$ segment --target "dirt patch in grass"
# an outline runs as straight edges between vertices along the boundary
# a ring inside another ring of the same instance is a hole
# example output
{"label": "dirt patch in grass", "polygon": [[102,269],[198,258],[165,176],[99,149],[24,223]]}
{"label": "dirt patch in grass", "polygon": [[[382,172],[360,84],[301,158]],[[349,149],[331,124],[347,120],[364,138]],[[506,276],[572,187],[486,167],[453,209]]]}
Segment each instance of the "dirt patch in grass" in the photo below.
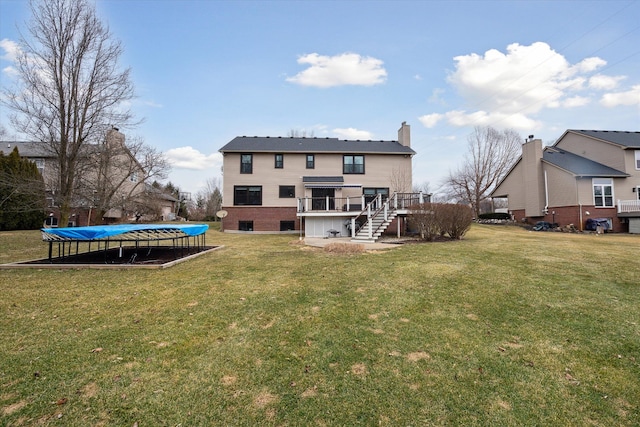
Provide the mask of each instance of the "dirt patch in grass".
{"label": "dirt patch in grass", "polygon": [[342,254],[346,255],[351,254],[359,254],[365,252],[365,248],[363,244],[341,243],[330,243],[324,247],[324,251],[329,253],[336,254]]}
{"label": "dirt patch in grass", "polygon": [[306,389],[301,395],[301,397],[305,398],[309,398],[317,396],[317,386],[313,386],[313,387]]}
{"label": "dirt patch in grass", "polygon": [[225,375],[220,380],[222,384],[226,386],[232,385],[237,382],[237,377],[232,375]]}
{"label": "dirt patch in grass", "polygon": [[351,368],[351,372],[356,375],[366,375],[368,371],[366,365],[365,365],[361,363],[357,363],[359,364],[354,364]]}
{"label": "dirt patch in grass", "polygon": [[10,415],[21,409],[27,405],[27,402],[23,400],[7,406],[3,407],[3,414],[6,415]]}
{"label": "dirt patch in grass", "polygon": [[277,396],[272,394],[267,391],[263,391],[256,396],[253,402],[255,407],[259,408],[263,408],[277,401],[278,397]]}
{"label": "dirt patch in grass", "polygon": [[99,387],[95,382],[91,382],[83,387],[80,391],[80,393],[83,397],[88,398],[92,398],[96,396],[97,395],[99,391]]}
{"label": "dirt patch in grass", "polygon": [[420,351],[416,352],[409,353],[406,358],[411,362],[416,362],[420,360],[424,360],[432,358],[429,354],[423,351]]}

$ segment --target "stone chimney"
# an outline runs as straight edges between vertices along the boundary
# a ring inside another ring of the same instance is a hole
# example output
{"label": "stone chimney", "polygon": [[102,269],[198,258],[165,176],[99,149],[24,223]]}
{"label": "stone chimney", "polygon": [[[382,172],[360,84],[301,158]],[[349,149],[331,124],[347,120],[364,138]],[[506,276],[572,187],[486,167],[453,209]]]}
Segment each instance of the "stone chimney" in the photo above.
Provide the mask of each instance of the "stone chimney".
{"label": "stone chimney", "polygon": [[410,125],[406,124],[406,120],[404,123],[403,121],[401,127],[398,131],[398,142],[402,145],[407,147],[411,147],[410,136]]}

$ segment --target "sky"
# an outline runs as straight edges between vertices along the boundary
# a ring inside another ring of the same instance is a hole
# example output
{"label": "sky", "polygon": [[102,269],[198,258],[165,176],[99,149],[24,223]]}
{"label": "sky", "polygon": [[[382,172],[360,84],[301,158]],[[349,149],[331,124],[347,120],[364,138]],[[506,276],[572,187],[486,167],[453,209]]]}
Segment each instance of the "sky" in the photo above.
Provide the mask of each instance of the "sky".
{"label": "sky", "polygon": [[[127,137],[138,137],[165,154],[172,166],[168,181],[195,195],[212,179],[222,182],[222,157],[218,150],[236,136],[287,136],[294,132],[310,136],[349,139],[395,140],[402,121],[411,126],[411,147],[417,152],[413,160],[413,183],[437,194],[445,178],[460,165],[467,151],[467,139],[477,125],[515,129],[524,139],[533,134],[550,146],[568,129],[640,131],[640,1],[525,1],[404,1],[326,0],[320,1],[96,0],[97,14],[125,49],[118,66],[131,69],[136,95],[130,109],[144,122],[135,129],[126,130]],[[10,86],[14,80],[13,59],[21,31],[25,36],[29,10],[27,0],[0,0],[0,87]],[[6,111],[0,112],[0,123],[12,134]]]}

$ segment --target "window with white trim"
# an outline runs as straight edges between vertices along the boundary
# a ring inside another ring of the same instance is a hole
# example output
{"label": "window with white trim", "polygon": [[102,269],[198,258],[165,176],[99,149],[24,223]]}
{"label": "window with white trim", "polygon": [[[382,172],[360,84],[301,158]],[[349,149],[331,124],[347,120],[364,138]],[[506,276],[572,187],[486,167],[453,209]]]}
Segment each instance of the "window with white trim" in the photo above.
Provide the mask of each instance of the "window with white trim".
{"label": "window with white trim", "polygon": [[640,170],[640,150],[635,150],[635,166],[636,170]]}
{"label": "window with white trim", "polygon": [[594,204],[595,207],[614,207],[613,199],[614,201],[613,192],[613,180],[610,178],[594,178],[592,182],[593,182],[593,186]]}

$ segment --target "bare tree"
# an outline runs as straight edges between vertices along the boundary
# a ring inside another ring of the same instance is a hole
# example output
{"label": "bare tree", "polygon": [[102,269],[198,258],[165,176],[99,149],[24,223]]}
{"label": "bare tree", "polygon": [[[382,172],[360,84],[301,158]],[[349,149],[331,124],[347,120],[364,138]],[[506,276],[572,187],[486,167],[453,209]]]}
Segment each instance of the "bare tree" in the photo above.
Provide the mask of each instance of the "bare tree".
{"label": "bare tree", "polygon": [[202,220],[217,220],[215,214],[221,209],[222,203],[222,192],[221,194],[219,179],[215,178],[209,178],[205,183],[204,188],[198,192],[194,209],[194,213],[193,217]]}
{"label": "bare tree", "polygon": [[95,207],[96,216],[100,217],[111,209],[121,209],[123,215],[125,210],[139,210],[140,203],[149,197],[142,197],[147,185],[157,179],[165,179],[170,167],[168,162],[162,153],[144,143],[141,138],[135,138],[126,142],[124,135],[116,129],[111,129],[107,133],[103,144],[86,146],[92,152],[83,163],[83,173],[79,174],[77,195],[83,205],[89,204]]}
{"label": "bare tree", "polygon": [[309,131],[303,129],[303,130],[292,129],[288,132],[287,136],[293,138],[313,138],[315,137],[314,132],[313,130]]}
{"label": "bare tree", "polygon": [[412,178],[409,170],[398,167],[394,167],[390,174],[389,181],[392,186],[392,191],[402,193],[406,193],[411,191]]}
{"label": "bare tree", "polygon": [[124,127],[133,125],[133,116],[123,105],[133,97],[133,87],[128,69],[118,70],[118,61],[122,51],[121,44],[113,39],[109,31],[97,17],[94,5],[87,0],[32,0],[30,4],[32,16],[27,28],[32,38],[28,40],[23,36],[20,42],[20,52],[15,65],[19,77],[17,85],[5,90],[4,103],[14,111],[11,120],[15,129],[33,140],[47,143],[57,163],[56,201],[60,209],[60,223],[66,224],[77,185],[78,175],[89,151],[84,148],[87,143],[98,143],[108,127],[115,124]]}
{"label": "bare tree", "polygon": [[450,173],[445,182],[452,197],[459,202],[470,204],[475,215],[479,215],[481,202],[487,198],[493,188],[506,174],[520,153],[521,138],[518,133],[510,129],[499,131],[491,127],[476,127],[473,132],[468,138],[468,151],[460,167],[456,170]]}

